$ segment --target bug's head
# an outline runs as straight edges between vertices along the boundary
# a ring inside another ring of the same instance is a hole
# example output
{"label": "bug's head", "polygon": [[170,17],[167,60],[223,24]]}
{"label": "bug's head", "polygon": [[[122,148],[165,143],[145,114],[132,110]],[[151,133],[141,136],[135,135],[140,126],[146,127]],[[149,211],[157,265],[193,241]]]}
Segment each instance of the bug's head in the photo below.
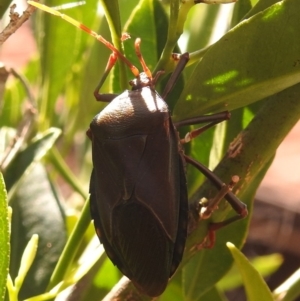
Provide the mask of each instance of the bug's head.
{"label": "bug's head", "polygon": [[143,72],[139,72],[138,74],[132,73],[135,75],[135,79],[130,81],[129,83],[132,87],[132,90],[135,90],[140,89],[144,87],[150,87],[154,89],[157,81],[160,75],[164,73],[164,71],[159,72],[153,77],[151,72],[147,65],[146,64],[140,50],[140,45],[141,41],[140,37],[135,40],[135,51],[138,58],[143,69]]}
{"label": "bug's head", "polygon": [[143,88],[143,87],[152,86],[152,78],[149,78],[145,72],[141,72],[137,77],[129,82],[129,84],[132,86],[132,90],[137,90]]}

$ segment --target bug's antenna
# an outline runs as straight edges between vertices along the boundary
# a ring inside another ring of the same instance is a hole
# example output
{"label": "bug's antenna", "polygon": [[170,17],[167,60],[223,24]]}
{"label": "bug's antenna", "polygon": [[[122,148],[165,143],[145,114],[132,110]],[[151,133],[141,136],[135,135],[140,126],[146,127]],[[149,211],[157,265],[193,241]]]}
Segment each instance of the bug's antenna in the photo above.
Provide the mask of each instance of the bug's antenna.
{"label": "bug's antenna", "polygon": [[140,50],[141,39],[139,38],[138,37],[135,41],[135,51],[138,58],[142,66],[143,70],[147,76],[148,78],[152,79],[152,74],[150,70],[146,64]]}
{"label": "bug's antenna", "polygon": [[128,66],[134,75],[135,77],[139,76],[139,71],[122,53],[114,46],[100,35],[99,35],[83,24],[68,16],[54,9],[42,4],[38,3],[34,1],[27,1],[28,3],[29,4],[53,15],[60,17],[66,21],[70,23],[76,27],[84,31],[95,38],[100,42],[102,43],[113,52]]}

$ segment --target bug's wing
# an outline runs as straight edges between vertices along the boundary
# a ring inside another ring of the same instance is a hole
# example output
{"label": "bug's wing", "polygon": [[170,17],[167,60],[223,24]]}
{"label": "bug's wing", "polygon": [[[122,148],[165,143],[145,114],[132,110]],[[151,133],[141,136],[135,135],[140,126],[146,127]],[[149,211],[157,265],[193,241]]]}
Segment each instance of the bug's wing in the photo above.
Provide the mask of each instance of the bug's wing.
{"label": "bug's wing", "polygon": [[113,263],[119,267],[123,267],[118,257],[107,238],[107,236],[105,233],[98,210],[99,210],[97,204],[99,199],[97,197],[97,190],[96,183],[97,185],[97,180],[95,172],[95,168],[94,170],[93,168],[90,181],[90,189],[89,187],[90,195],[90,208],[91,216],[94,221],[94,224],[97,235],[104,246],[106,252],[108,256],[112,261]]}

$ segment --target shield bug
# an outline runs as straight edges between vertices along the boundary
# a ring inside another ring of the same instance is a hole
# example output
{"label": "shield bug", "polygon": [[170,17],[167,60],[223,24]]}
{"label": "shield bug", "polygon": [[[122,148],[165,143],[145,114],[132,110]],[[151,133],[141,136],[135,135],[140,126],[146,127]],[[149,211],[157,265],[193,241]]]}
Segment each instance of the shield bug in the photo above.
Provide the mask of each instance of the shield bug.
{"label": "shield bug", "polygon": [[[188,202],[185,169],[186,163],[192,164],[209,178],[220,190],[219,195],[201,209],[201,218],[208,218],[224,196],[238,213],[235,217],[218,224],[212,224],[211,232],[246,215],[246,207],[230,191],[232,185],[225,185],[210,171],[200,163],[185,155],[182,148],[183,144],[198,136],[203,131],[219,122],[229,118],[229,112],[224,112],[208,116],[203,116],[173,123],[168,107],[164,99],[174,85],[189,58],[187,53],[182,55],[161,97],[155,90],[155,85],[161,72],[153,77],[140,52],[140,38],[135,41],[135,50],[143,69],[141,73],[111,44],[103,38],[80,23],[46,6],[29,1],[33,5],[55,15],[59,16],[93,36],[112,51],[106,70],[94,94],[98,101],[110,102],[93,120],[87,133],[92,142],[92,152],[93,168],[90,184],[90,195],[91,213],[98,236],[112,262],[132,281],[139,291],[152,297],[160,295],[165,289],[169,279],[175,272],[182,259],[187,234],[188,214]],[[124,60],[136,78],[129,83],[133,87],[119,95],[99,93],[101,85],[118,59]],[[190,131],[183,140],[179,138],[177,127],[207,122],[204,127]]]}

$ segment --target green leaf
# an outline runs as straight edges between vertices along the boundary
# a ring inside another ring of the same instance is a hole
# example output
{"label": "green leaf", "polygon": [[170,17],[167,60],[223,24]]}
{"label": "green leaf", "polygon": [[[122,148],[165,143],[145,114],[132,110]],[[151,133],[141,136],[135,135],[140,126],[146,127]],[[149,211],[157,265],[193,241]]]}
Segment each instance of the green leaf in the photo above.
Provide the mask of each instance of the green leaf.
{"label": "green leaf", "polygon": [[298,63],[300,50],[300,40],[295,38],[300,24],[300,8],[298,0],[290,0],[277,3],[241,23],[230,31],[207,51],[201,62],[197,66],[186,86],[175,109],[174,114],[176,120],[199,115],[210,112],[236,109],[267,97],[295,84],[300,81],[300,64]]}
{"label": "green leaf", "polygon": [[28,272],[35,258],[37,250],[38,244],[38,236],[37,234],[33,234],[31,238],[28,242],[25,248],[20,262],[20,266],[17,277],[15,279],[15,287],[17,291],[19,291]]}
{"label": "green leaf", "polygon": [[10,238],[9,227],[8,210],[7,203],[8,205],[7,197],[4,180],[0,172],[0,300],[4,300],[5,293],[6,289],[6,283],[7,277],[10,258],[9,259],[10,253]]}
{"label": "green leaf", "polygon": [[105,11],[106,18],[108,22],[110,28],[113,41],[113,44],[119,49],[121,48],[117,47],[120,45],[121,27],[121,21],[119,5],[118,0],[101,0],[101,2],[102,6]]}
{"label": "green leaf", "polygon": [[[123,53],[123,49],[121,41],[121,19],[119,5],[118,0],[109,1],[103,0],[101,2],[105,11],[105,15],[110,29],[112,40],[113,45],[122,53]],[[128,83],[127,84],[126,67],[123,61],[119,61],[119,66],[118,64],[120,75],[117,80],[120,88],[123,90],[127,87]]]}
{"label": "green leaf", "polygon": [[39,242],[36,257],[25,279],[20,292],[20,298],[24,299],[44,292],[46,288],[52,273],[64,246],[66,241],[66,230],[64,213],[52,184],[48,177],[46,170],[42,164],[34,164],[26,173],[11,199],[11,204],[13,209],[11,242],[12,246],[10,273],[13,279],[18,274],[20,262],[24,249],[28,242],[34,234],[38,234],[39,238]]}
{"label": "green leaf", "polygon": [[[273,273],[279,268],[283,261],[283,257],[279,254],[274,254],[256,257],[250,261],[254,268],[264,277],[270,276]],[[218,282],[217,287],[223,291],[228,290],[230,290],[239,287],[243,282],[241,277],[236,266],[233,266],[227,275]]]}
{"label": "green leaf", "polygon": [[231,253],[238,267],[243,278],[244,285],[246,290],[247,298],[248,301],[255,301],[259,300],[270,301],[274,301],[270,290],[261,276],[253,267],[245,256],[231,243],[227,243],[227,246]]}
{"label": "green leaf", "polygon": [[27,168],[34,162],[40,161],[53,146],[61,132],[59,129],[52,128],[48,130],[41,134],[37,135],[30,145],[18,154],[9,166],[6,171],[5,175],[5,180],[8,192],[12,187],[12,186],[18,182],[20,178],[24,175]]}

